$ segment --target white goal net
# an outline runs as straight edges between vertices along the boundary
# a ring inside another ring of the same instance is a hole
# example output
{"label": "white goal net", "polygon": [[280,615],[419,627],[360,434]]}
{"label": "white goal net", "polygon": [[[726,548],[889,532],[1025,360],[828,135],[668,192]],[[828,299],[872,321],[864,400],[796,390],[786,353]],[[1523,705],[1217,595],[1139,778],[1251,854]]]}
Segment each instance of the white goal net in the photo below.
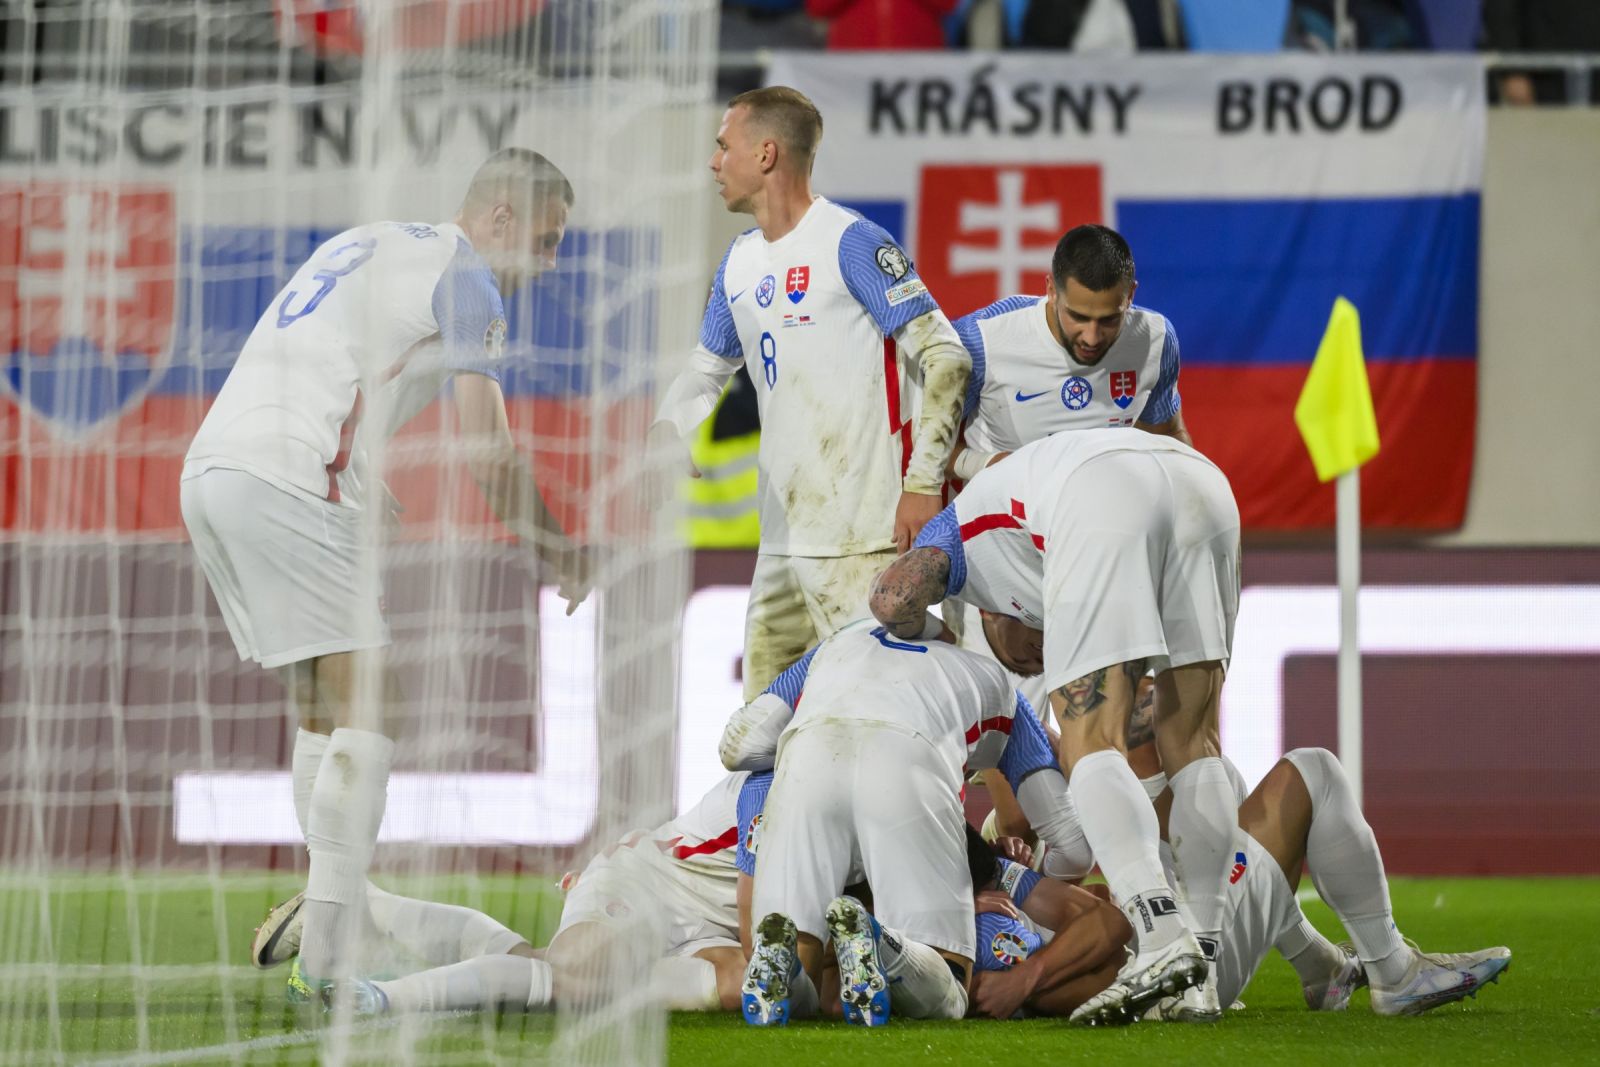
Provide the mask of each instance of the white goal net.
{"label": "white goal net", "polygon": [[0,578],[0,1063],[163,1062],[654,1062],[664,1055],[663,1017],[624,982],[597,972],[582,1011],[393,1023],[314,1018],[284,1002],[286,971],[250,967],[251,933],[270,905],[304,887],[307,861],[289,774],[296,718],[278,674],[239,659],[178,512],[184,451],[260,315],[321,242],[358,222],[450,222],[478,163],[502,147],[534,148],[569,176],[577,197],[554,269],[509,297],[501,383],[515,443],[565,530],[596,553],[595,591],[568,617],[548,571],[494,516],[468,470],[447,394],[389,438],[367,435],[370,465],[399,507],[363,511],[362,571],[386,604],[397,745],[372,880],[389,891],[479,908],[539,946],[553,932],[562,901],[554,881],[625,831],[658,823],[697,798],[678,761],[678,633],[689,578],[674,516],[651,484],[644,435],[664,354],[692,346],[708,275],[706,176],[717,5],[710,0],[20,0],[0,6]]}

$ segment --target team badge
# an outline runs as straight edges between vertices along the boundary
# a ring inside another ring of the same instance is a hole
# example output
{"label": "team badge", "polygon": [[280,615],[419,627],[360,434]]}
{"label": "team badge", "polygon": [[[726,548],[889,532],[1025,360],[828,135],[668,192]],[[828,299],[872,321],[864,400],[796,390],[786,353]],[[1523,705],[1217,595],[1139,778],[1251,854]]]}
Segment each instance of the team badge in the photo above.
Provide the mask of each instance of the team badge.
{"label": "team badge", "polygon": [[1015,932],[1008,930],[1002,930],[991,939],[990,950],[995,959],[1005,967],[1011,967],[1028,958],[1029,949],[1025,941]]}
{"label": "team badge", "polygon": [[1068,410],[1076,411],[1084,409],[1093,400],[1093,389],[1091,383],[1084,377],[1075,375],[1069,378],[1064,382],[1060,393],[1062,402]]}
{"label": "team badge", "polygon": [[484,339],[485,354],[489,361],[494,362],[500,361],[504,355],[507,332],[507,324],[505,318],[497,317],[490,324],[486,331]]}
{"label": "team badge", "polygon": [[1245,875],[1247,868],[1247,861],[1246,854],[1241,851],[1235,853],[1235,861],[1229,877],[1229,885],[1236,884]]}
{"label": "team badge", "polygon": [[764,309],[770,306],[775,295],[776,284],[774,275],[768,274],[760,280],[755,292],[755,298],[759,306]]}
{"label": "team badge", "polygon": [[121,184],[87,180],[67,182],[43,181],[0,184],[0,238],[6,269],[0,272],[0,352],[13,360],[11,373],[0,376],[0,395],[11,393],[18,404],[70,434],[84,432],[138,405],[164,375],[172,354],[177,306],[178,238],[176,199],[170,188],[145,184]]}
{"label": "team badge", "polygon": [[875,260],[880,270],[894,280],[899,281],[909,272],[910,266],[905,254],[898,248],[891,244],[884,244],[878,248],[875,254]]}
{"label": "team badge", "polygon": [[786,295],[791,302],[797,304],[804,298],[809,287],[810,274],[808,265],[790,268],[786,275]]}
{"label": "team badge", "polygon": [[758,813],[752,818],[746,834],[745,850],[753,856],[757,853],[759,836],[762,819],[762,814]]}
{"label": "team badge", "polygon": [[1109,381],[1111,396],[1114,402],[1119,408],[1126,409],[1132,403],[1137,391],[1137,375],[1134,370],[1112,372]]}

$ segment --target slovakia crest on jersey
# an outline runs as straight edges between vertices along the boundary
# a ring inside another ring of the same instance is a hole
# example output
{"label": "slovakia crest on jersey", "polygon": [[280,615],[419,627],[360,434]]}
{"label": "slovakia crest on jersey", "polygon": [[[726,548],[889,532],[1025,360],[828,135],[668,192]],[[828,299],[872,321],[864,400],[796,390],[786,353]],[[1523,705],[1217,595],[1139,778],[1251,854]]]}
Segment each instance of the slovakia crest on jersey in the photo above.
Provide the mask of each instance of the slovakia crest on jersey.
{"label": "slovakia crest on jersey", "polygon": [[803,299],[809,287],[810,274],[808,266],[791,267],[786,274],[786,295],[791,302],[797,304]]}
{"label": "slovakia crest on jersey", "polygon": [[177,218],[174,194],[169,187],[89,181],[40,181],[0,184],[0,343],[9,373],[0,376],[0,387],[29,411],[73,433],[83,432],[139,403],[159,379],[171,357],[176,312]]}
{"label": "slovakia crest on jersey", "polygon": [[1111,396],[1115,404],[1122,409],[1127,409],[1132,402],[1137,392],[1137,372],[1130,370],[1113,372],[1110,376],[1109,383]]}

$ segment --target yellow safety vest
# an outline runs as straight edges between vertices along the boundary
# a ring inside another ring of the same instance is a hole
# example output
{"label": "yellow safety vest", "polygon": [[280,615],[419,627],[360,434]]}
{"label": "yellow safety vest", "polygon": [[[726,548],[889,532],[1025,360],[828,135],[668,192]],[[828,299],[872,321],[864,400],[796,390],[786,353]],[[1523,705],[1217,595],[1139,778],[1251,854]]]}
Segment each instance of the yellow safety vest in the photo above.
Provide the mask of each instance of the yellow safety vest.
{"label": "yellow safety vest", "polygon": [[720,440],[713,440],[712,433],[715,417],[715,411],[699,427],[691,445],[691,457],[700,478],[685,477],[680,495],[686,505],[686,539],[690,547],[698,549],[755,549],[759,546],[758,469],[759,431]]}

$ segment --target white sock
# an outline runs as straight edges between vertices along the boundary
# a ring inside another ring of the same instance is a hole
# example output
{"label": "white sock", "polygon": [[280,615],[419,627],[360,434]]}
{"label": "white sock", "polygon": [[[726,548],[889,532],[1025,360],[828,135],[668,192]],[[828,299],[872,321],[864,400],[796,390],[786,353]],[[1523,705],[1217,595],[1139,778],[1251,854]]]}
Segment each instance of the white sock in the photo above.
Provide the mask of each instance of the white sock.
{"label": "white sock", "polygon": [[808,1018],[816,1015],[820,1009],[820,998],[816,985],[802,966],[790,985],[790,1006],[789,1013],[791,1018]]}
{"label": "white sock", "polygon": [[302,729],[297,729],[292,754],[292,786],[294,807],[303,838],[305,837],[313,787],[322,759],[330,741],[330,736]]}
{"label": "white sock", "polygon": [[342,728],[332,734],[313,789],[307,819],[307,844],[310,858],[300,960],[306,974],[319,978],[342,977],[340,960],[351,960],[365,914],[367,877],[385,807],[386,786],[395,743],[378,733]]}
{"label": "white sock", "polygon": [[491,917],[473,909],[390,894],[369,883],[367,889],[368,908],[378,930],[394,939],[397,943],[431,967],[435,967],[488,955],[503,955],[527,940]]}
{"label": "white sock", "polygon": [[722,1006],[715,967],[710,961],[696,957],[669,957],[657,961],[652,968],[651,982],[655,997],[669,1010],[686,1011],[720,1011]]}
{"label": "white sock", "polygon": [[463,1010],[529,1010],[547,1006],[551,1001],[552,975],[550,966],[543,961],[520,956],[498,955],[480,957],[444,967],[435,968],[394,980],[373,983],[388,996],[391,1012],[400,1013]]}
{"label": "white sock", "polygon": [[1168,786],[1168,779],[1164,772],[1158,771],[1155,775],[1140,779],[1140,784],[1146,794],[1153,803],[1158,799]]}
{"label": "white sock", "polygon": [[1286,755],[1303,777],[1312,801],[1312,821],[1305,850],[1314,883],[1323,900],[1334,910],[1349,933],[1373,986],[1393,986],[1402,980],[1411,962],[1411,953],[1395,927],[1383,862],[1374,836],[1359,807],[1340,763],[1329,751],[1315,748],[1294,750]]}
{"label": "white sock", "polygon": [[1293,966],[1303,985],[1324,981],[1333,970],[1344,962],[1344,953],[1311,924],[1302,913],[1298,924],[1282,933],[1274,944],[1277,950]]}
{"label": "white sock", "polygon": [[879,944],[879,958],[890,985],[891,1014],[896,1017],[918,1019],[961,1019],[966,1015],[968,996],[945,958],[933,948],[905,937],[894,930],[883,928]]}
{"label": "white sock", "polygon": [[1221,760],[1214,757],[1192,761],[1168,780],[1174,796],[1169,821],[1169,838],[1177,867],[1183,879],[1187,903],[1198,936],[1217,941],[1221,927],[1226,879],[1231,868],[1238,820],[1233,786]]}
{"label": "white sock", "polygon": [[1154,810],[1121,752],[1105,749],[1080,758],[1071,773],[1070,790],[1087,840],[1118,905],[1125,911],[1138,939],[1140,954],[1163,948],[1186,932],[1171,890],[1165,879],[1159,856],[1159,828]]}

